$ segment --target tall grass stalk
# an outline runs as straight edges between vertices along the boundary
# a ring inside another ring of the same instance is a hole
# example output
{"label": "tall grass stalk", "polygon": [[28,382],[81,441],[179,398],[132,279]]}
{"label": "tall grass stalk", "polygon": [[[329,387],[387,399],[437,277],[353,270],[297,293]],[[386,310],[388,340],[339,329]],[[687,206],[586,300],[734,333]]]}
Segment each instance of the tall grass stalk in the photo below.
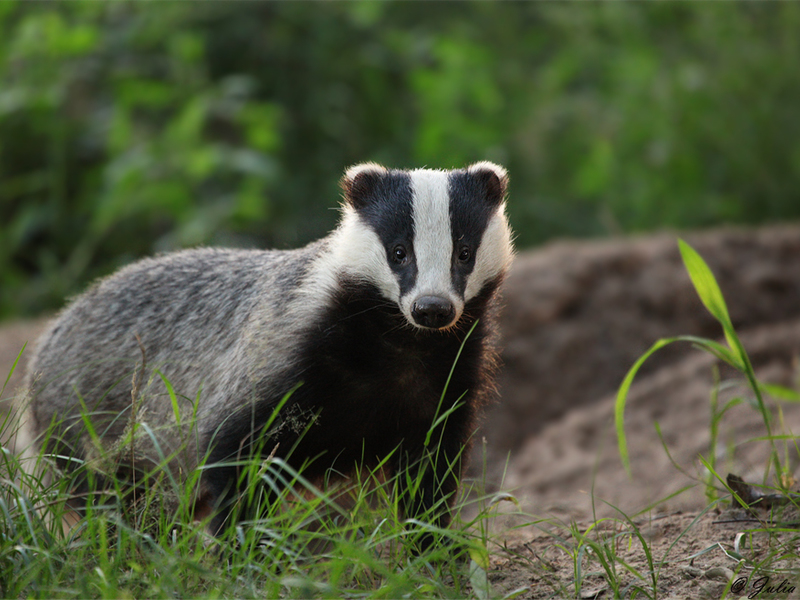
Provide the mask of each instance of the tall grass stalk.
{"label": "tall grass stalk", "polygon": [[[778,485],[783,486],[788,479],[787,465],[781,462],[775,443],[779,436],[773,435],[772,417],[764,399],[765,392],[777,398],[789,401],[800,401],[800,394],[780,386],[762,384],[756,377],[751,360],[734,328],[722,293],[711,270],[699,254],[684,241],[678,240],[679,248],[686,269],[697,293],[704,306],[722,327],[725,344],[710,339],[694,336],[682,336],[660,339],[638,359],[628,372],[618,391],[615,407],[615,422],[620,456],[626,470],[630,476],[630,460],[624,426],[624,414],[627,397],[634,379],[643,363],[658,350],[675,342],[687,342],[711,354],[741,373],[753,395],[753,404],[760,416],[766,431],[765,439],[770,444],[769,463],[764,475],[765,484],[772,470]],[[712,438],[718,434],[719,420],[726,411],[739,401],[731,401],[720,410],[712,396]],[[711,462],[716,449],[711,448]]]}

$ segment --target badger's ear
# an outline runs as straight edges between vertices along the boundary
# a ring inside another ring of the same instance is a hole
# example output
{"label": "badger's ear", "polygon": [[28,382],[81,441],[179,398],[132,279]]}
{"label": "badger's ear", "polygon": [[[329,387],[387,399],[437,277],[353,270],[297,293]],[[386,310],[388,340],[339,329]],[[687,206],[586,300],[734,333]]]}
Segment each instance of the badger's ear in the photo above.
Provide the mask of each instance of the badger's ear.
{"label": "badger's ear", "polygon": [[362,208],[368,201],[376,186],[380,181],[388,172],[386,168],[376,163],[363,163],[351,167],[347,169],[341,181],[341,186],[343,190],[346,203],[356,209]]}
{"label": "badger's ear", "polygon": [[487,200],[494,205],[499,205],[504,199],[506,194],[508,182],[508,177],[506,169],[496,164],[486,161],[482,161],[469,166],[466,171],[483,184],[486,194]]}

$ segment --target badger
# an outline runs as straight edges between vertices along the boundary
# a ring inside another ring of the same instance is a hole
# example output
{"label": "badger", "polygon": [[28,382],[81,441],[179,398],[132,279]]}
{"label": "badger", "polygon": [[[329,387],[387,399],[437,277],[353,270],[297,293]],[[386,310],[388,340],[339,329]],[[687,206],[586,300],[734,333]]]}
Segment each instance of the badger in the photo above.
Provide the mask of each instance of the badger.
{"label": "badger", "polygon": [[195,514],[206,514],[215,533],[248,512],[232,510],[242,505],[241,461],[276,456],[311,479],[380,463],[390,467],[402,513],[446,528],[480,408],[494,392],[498,290],[513,256],[512,235],[505,212],[507,172],[496,164],[481,162],[459,170],[392,170],[371,162],[349,168],[341,180],[344,197],[339,225],[328,236],[296,250],[244,250],[203,248],[180,251],[138,261],[99,281],[67,306],[40,340],[29,367],[29,432],[41,452],[57,458],[58,467],[67,471],[95,456],[98,444],[108,449],[125,438],[133,418],[147,424],[147,447],[138,446],[134,461],[169,462],[185,475],[202,464]]}

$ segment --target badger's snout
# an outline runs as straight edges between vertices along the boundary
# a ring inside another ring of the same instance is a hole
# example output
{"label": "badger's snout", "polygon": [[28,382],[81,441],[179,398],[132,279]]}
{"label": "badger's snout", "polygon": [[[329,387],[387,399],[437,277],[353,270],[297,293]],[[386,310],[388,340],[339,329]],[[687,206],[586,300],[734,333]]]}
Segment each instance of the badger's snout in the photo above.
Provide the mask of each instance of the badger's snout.
{"label": "badger's snout", "polygon": [[414,301],[411,313],[414,320],[420,326],[437,329],[446,327],[452,324],[455,318],[455,308],[452,302],[445,298],[437,296],[421,296]]}

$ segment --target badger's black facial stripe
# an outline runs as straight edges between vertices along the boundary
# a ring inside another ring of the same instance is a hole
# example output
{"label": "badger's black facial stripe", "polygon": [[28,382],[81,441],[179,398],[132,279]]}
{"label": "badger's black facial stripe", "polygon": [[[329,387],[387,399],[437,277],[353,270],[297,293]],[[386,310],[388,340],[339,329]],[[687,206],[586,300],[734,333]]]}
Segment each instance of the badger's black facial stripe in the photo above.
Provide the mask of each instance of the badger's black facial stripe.
{"label": "badger's black facial stripe", "polygon": [[[471,174],[464,170],[451,172],[448,182],[448,188],[454,259],[452,269],[453,286],[458,293],[463,296],[467,280],[475,265],[475,259],[483,233],[497,209],[497,204],[487,196],[493,191],[487,188],[486,179],[482,174]],[[470,250],[471,256],[469,260],[464,262],[459,261],[458,257],[464,247]]]}
{"label": "badger's black facial stripe", "polygon": [[[413,248],[413,222],[412,211],[413,195],[410,176],[407,172],[389,171],[373,181],[369,195],[363,198],[357,210],[360,217],[380,238],[386,251],[386,260],[398,278],[401,295],[414,287],[417,271]],[[407,263],[403,266],[394,260],[395,250],[398,245],[403,246],[408,258]]]}

